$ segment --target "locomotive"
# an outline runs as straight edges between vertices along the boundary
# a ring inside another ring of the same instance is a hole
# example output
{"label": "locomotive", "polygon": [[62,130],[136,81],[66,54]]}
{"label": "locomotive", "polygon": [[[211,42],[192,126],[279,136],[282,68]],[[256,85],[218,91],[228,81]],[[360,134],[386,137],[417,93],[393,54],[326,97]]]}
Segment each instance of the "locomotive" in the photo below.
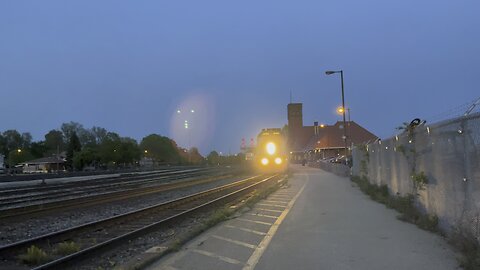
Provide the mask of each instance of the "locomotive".
{"label": "locomotive", "polygon": [[268,128],[262,130],[257,137],[257,145],[255,151],[255,166],[259,171],[266,172],[279,172],[284,171],[287,167],[287,155],[286,140],[281,129],[279,128]]}

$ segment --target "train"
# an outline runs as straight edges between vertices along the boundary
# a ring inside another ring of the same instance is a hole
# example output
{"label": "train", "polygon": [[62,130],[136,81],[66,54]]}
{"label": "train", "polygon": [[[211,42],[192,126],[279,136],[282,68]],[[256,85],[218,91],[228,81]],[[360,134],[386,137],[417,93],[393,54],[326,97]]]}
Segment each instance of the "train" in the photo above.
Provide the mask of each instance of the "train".
{"label": "train", "polygon": [[265,172],[282,172],[286,170],[288,166],[288,156],[286,139],[281,129],[279,128],[265,128],[259,133],[257,137],[257,144],[255,150],[254,156],[254,160],[255,166],[258,171]]}

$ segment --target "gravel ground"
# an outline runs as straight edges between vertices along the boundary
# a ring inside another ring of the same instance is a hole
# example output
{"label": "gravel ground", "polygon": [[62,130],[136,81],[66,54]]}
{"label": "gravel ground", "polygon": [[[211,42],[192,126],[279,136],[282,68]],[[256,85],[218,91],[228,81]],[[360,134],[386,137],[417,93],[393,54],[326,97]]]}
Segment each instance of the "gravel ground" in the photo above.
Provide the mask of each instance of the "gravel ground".
{"label": "gravel ground", "polygon": [[70,269],[80,270],[101,269],[113,269],[116,267],[126,264],[135,256],[140,254],[149,248],[155,246],[163,246],[174,241],[189,232],[194,227],[202,224],[213,211],[209,213],[197,214],[197,217],[187,218],[174,226],[169,226],[149,234],[145,236],[134,239],[127,244],[120,245],[113,249],[110,249],[97,257],[87,259],[81,262],[81,265],[72,266]]}
{"label": "gravel ground", "polygon": [[[27,189],[18,188],[21,193],[5,195],[2,199],[17,200],[16,204],[3,206],[0,202],[0,210],[24,206],[35,205],[42,203],[52,202],[74,198],[78,198],[86,196],[90,196],[94,193],[99,193],[97,194],[114,192],[142,187],[151,186],[182,180],[176,178],[176,175],[159,175],[158,174],[149,176],[152,178],[144,179],[130,178],[126,177],[117,179],[109,179],[104,181],[100,179],[94,179],[96,182],[86,181],[76,183],[71,178],[71,182],[64,185],[45,186],[37,185],[37,188],[30,187]],[[33,195],[37,199],[31,202]],[[208,171],[204,171],[204,173],[208,173]],[[189,172],[194,174],[197,172]],[[194,177],[199,177],[198,175]]]}
{"label": "gravel ground", "polygon": [[[186,218],[174,225],[170,225],[142,237],[139,237],[127,243],[120,245],[113,249],[111,249],[96,257],[87,259],[81,262],[81,265],[72,266],[68,269],[82,270],[99,269],[123,269],[118,267],[120,267],[125,265],[153,246],[168,246],[177,240],[182,238],[189,233],[196,227],[201,226],[205,223],[218,208],[213,208],[205,212],[200,212]],[[250,195],[246,195],[244,198],[237,200],[236,205],[249,196]]]}
{"label": "gravel ground", "polygon": [[114,216],[145,207],[154,205],[165,201],[184,196],[225,184],[230,183],[246,177],[234,177],[228,179],[220,180],[205,184],[171,191],[163,192],[111,203],[78,209],[69,210],[62,213],[53,213],[46,216],[33,218],[29,220],[10,220],[6,219],[0,221],[0,245],[4,245],[29,238],[79,225],[97,220]]}

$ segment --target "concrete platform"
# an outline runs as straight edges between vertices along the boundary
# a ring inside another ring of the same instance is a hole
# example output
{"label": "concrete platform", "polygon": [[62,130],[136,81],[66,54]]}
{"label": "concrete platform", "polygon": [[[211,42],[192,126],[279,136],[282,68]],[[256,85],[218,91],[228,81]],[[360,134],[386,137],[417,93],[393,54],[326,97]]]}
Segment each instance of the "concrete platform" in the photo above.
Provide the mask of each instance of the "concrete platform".
{"label": "concrete platform", "polygon": [[459,269],[456,259],[456,255],[442,237],[422,230],[413,225],[400,221],[396,218],[397,212],[371,200],[366,196],[346,178],[336,176],[318,169],[297,167],[297,172],[290,180],[291,188],[281,189],[259,203],[250,211],[215,227],[188,243],[181,251],[171,254],[156,262],[147,269],[328,269],[363,269],[367,270],[386,269]]}

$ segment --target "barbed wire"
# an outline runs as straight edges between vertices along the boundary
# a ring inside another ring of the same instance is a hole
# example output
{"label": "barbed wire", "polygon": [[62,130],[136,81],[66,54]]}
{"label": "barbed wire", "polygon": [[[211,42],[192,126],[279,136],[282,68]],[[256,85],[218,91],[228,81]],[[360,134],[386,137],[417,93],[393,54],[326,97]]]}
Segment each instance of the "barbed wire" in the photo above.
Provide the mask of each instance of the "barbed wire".
{"label": "barbed wire", "polygon": [[476,104],[479,102],[480,98],[477,98],[473,100],[457,106],[437,114],[431,116],[426,118],[427,122],[429,123],[433,123],[448,119],[450,119],[462,116],[471,108],[471,111],[468,113],[472,113],[479,112],[480,110],[480,104]]}
{"label": "barbed wire", "polygon": [[[456,118],[465,115],[468,111],[468,114],[477,113],[475,112],[480,112],[480,97],[473,100],[451,108],[440,113],[435,114],[425,118],[426,122],[430,124],[436,123],[445,120]],[[402,132],[396,128],[389,137],[393,137]]]}

